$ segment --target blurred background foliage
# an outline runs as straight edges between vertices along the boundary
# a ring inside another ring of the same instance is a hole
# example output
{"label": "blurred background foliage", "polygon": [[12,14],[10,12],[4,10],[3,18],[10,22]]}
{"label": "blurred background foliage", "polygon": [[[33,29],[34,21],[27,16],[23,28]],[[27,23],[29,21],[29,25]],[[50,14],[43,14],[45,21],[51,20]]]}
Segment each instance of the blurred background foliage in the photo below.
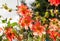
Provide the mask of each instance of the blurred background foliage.
{"label": "blurred background foliage", "polygon": [[56,6],[53,5],[52,7],[49,2],[47,1],[49,0],[34,0],[36,1],[32,4],[31,4],[33,8],[34,13],[35,15],[34,14],[35,17],[40,16],[39,18],[40,18],[42,22],[43,20],[43,24],[45,21],[45,24],[47,20],[48,22],[50,18],[58,18],[60,21],[60,5],[56,7]]}

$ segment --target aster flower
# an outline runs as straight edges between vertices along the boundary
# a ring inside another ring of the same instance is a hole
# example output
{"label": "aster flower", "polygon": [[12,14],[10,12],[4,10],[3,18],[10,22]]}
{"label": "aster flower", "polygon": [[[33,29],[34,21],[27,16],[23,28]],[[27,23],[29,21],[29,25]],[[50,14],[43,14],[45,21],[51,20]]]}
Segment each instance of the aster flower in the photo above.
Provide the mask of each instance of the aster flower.
{"label": "aster flower", "polygon": [[55,31],[59,30],[59,23],[58,25],[59,21],[59,20],[55,18],[52,18],[50,21],[49,26],[49,30]]}
{"label": "aster flower", "polygon": [[19,20],[19,24],[23,27],[26,27],[27,30],[27,28],[33,21],[30,16],[26,16],[24,17]]}
{"label": "aster flower", "polygon": [[60,0],[47,0],[49,1],[51,5],[58,6],[60,4]]}
{"label": "aster flower", "polygon": [[46,33],[48,33],[50,38],[54,40],[52,41],[56,41],[58,34],[58,32],[54,31],[47,30],[49,31]]}
{"label": "aster flower", "polygon": [[28,7],[26,5],[22,4],[20,5],[22,6],[18,6],[18,11],[19,15],[25,16],[28,15],[32,15],[32,13],[30,9],[28,9]]}
{"label": "aster flower", "polygon": [[45,33],[45,27],[40,24],[42,23],[38,22],[35,22],[37,23],[33,24],[32,28],[31,28],[33,32],[34,35],[40,35],[40,37],[43,33],[44,31]]}
{"label": "aster flower", "polygon": [[11,40],[14,39],[15,35],[12,31],[12,28],[7,28],[5,31],[6,37],[7,37],[9,41],[13,41]]}
{"label": "aster flower", "polygon": [[51,22],[50,21],[49,30],[54,31],[58,30],[58,26],[57,26]]}
{"label": "aster flower", "polygon": [[60,33],[58,33],[58,38],[60,38]]}

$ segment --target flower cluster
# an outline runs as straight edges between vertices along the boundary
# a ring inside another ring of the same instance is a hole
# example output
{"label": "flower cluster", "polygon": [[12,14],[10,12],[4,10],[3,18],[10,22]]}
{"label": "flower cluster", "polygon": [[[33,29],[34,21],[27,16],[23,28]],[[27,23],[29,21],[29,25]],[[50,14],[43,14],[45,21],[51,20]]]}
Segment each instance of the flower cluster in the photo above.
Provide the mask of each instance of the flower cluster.
{"label": "flower cluster", "polygon": [[[33,15],[32,9],[31,11],[26,5],[22,4],[20,5],[22,6],[18,6],[18,11],[19,15],[21,15],[22,16],[19,21],[19,24],[24,28],[27,30],[30,28],[31,31],[33,31],[33,35],[40,35],[40,37],[43,33],[44,31],[45,33],[45,27],[41,25],[41,22],[36,20],[36,21],[32,19]],[[33,25],[33,23],[34,23],[34,24]]]}
{"label": "flower cluster", "polygon": [[60,22],[58,19],[54,18],[52,20],[51,18],[49,25],[49,30],[48,28],[47,33],[51,36],[48,36],[52,39],[54,40],[52,41],[56,41],[57,38],[60,37],[60,24],[59,26]]}
{"label": "flower cluster", "polygon": [[[58,9],[57,8],[58,5],[60,5],[60,0],[48,0],[48,2],[43,0],[42,1],[38,0],[36,0],[35,3],[34,2],[31,6],[33,7],[29,8],[25,2],[21,2],[21,5],[17,6],[17,11],[16,9],[18,16],[19,14],[19,17],[18,22],[12,22],[11,24],[12,18],[6,19],[8,18],[4,19],[2,19],[1,20],[2,16],[0,16],[0,25],[1,25],[2,22],[3,26],[0,26],[0,38],[1,41],[60,41],[60,13]],[[10,12],[14,9],[10,9],[6,6],[8,5],[3,5],[3,8],[8,10],[8,8]],[[46,3],[50,2],[50,5],[48,3],[48,5],[44,3]],[[52,9],[51,7],[55,8],[56,9]],[[51,5],[52,5],[50,8],[49,7]]]}

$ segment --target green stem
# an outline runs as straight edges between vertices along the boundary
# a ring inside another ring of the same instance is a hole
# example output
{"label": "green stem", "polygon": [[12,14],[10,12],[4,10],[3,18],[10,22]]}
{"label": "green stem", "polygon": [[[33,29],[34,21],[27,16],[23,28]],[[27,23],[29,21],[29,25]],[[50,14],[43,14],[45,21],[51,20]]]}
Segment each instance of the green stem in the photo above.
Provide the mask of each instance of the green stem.
{"label": "green stem", "polygon": [[47,11],[48,11],[48,7],[51,5],[49,3],[46,10]]}

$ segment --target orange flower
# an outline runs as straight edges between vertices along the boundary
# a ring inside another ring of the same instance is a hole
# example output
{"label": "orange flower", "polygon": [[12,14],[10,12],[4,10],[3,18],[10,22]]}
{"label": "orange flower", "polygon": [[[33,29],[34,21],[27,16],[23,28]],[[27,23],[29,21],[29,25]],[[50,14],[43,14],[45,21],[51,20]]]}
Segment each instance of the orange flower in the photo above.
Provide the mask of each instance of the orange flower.
{"label": "orange flower", "polygon": [[58,30],[58,26],[55,25],[51,22],[50,21],[49,30],[54,31]]}
{"label": "orange flower", "polygon": [[58,6],[60,4],[60,0],[47,0],[49,1],[51,5]]}
{"label": "orange flower", "polygon": [[44,31],[45,33],[45,27],[40,24],[42,23],[39,22],[35,22],[37,23],[33,24],[32,29],[33,33],[37,34],[38,35],[42,35],[43,33]]}
{"label": "orange flower", "polygon": [[60,32],[58,35],[59,39],[60,37]]}
{"label": "orange flower", "polygon": [[13,41],[12,40],[15,36],[16,35],[12,32],[12,28],[7,28],[5,31],[5,33],[9,41]]}
{"label": "orange flower", "polygon": [[18,6],[18,13],[23,16],[28,15],[30,15],[31,11],[32,10],[29,10],[27,6],[23,4],[20,5],[22,6]]}
{"label": "orange flower", "polygon": [[26,16],[24,17],[19,20],[19,24],[23,27],[27,26],[28,27],[33,21],[30,16]]}
{"label": "orange flower", "polygon": [[57,35],[58,37],[58,32],[54,31],[49,31],[49,29],[47,33],[50,35],[51,40],[52,39],[54,40],[52,41],[56,41]]}

